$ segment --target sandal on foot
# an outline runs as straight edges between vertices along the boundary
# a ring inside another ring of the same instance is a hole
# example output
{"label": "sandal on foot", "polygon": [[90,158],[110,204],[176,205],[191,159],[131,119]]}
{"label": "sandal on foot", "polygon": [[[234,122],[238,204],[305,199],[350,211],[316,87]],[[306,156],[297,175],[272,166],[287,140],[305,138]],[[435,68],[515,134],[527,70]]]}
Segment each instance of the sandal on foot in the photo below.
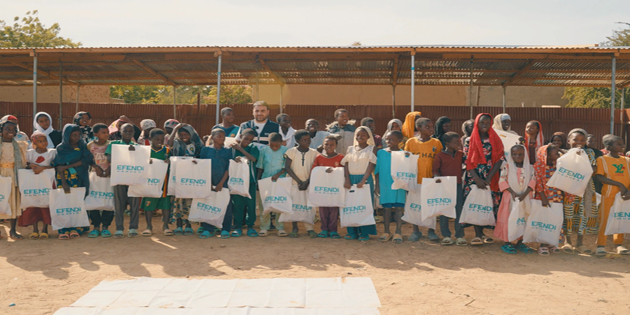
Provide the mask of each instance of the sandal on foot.
{"label": "sandal on foot", "polygon": [[408,241],[415,242],[419,241],[419,240],[422,236],[422,232],[414,232],[408,237]]}
{"label": "sandal on foot", "polygon": [[289,232],[289,237],[292,238],[298,238],[299,236],[297,232],[291,232],[290,234]]}
{"label": "sandal on foot", "polygon": [[511,244],[506,244],[502,246],[501,245],[501,249],[504,253],[511,254],[517,254],[517,251],[515,247]]}
{"label": "sandal on foot", "polygon": [[526,245],[522,243],[517,246],[516,245],[516,249],[517,249],[523,253],[528,254],[532,253],[534,251]]}
{"label": "sandal on foot", "polygon": [[355,240],[359,237],[357,235],[351,234],[347,234],[344,238],[347,240]]}
{"label": "sandal on foot", "polygon": [[41,240],[45,240],[49,238],[49,237],[48,233],[42,232],[43,233],[39,233],[39,239]]}
{"label": "sandal on foot", "polygon": [[145,237],[149,237],[152,236],[152,231],[149,229],[144,230],[141,234],[141,235]]}
{"label": "sandal on foot", "polygon": [[101,231],[101,237],[104,238],[108,238],[112,236],[110,231],[106,229]]}
{"label": "sandal on foot", "polygon": [[565,243],[561,248],[562,252],[566,254],[574,254],[574,248],[571,244]]}
{"label": "sandal on foot", "polygon": [[183,234],[186,236],[189,236],[194,234],[194,232],[192,228],[188,227],[187,226],[184,230]]}
{"label": "sandal on foot", "polygon": [[174,235],[179,236],[183,235],[184,233],[182,227],[178,227],[173,231]]}
{"label": "sandal on foot", "polygon": [[100,235],[100,231],[96,230],[92,230],[88,235],[88,238],[96,238]]}
{"label": "sandal on foot", "polygon": [[220,236],[221,239],[227,239],[231,237],[229,231],[221,231]]}
{"label": "sandal on foot", "polygon": [[175,235],[172,233],[174,232],[169,229],[164,229],[163,231],[163,235],[167,236],[171,236]]}
{"label": "sandal on foot", "polygon": [[622,255],[630,255],[630,250],[629,250],[623,246],[619,245],[616,249],[617,250],[617,254]]}
{"label": "sandal on foot", "polygon": [[457,238],[456,241],[456,245],[459,246],[465,246],[469,244],[467,242],[466,239],[462,238]]}
{"label": "sandal on foot", "polygon": [[396,244],[401,244],[403,241],[402,235],[400,234],[394,234],[392,241]]}
{"label": "sandal on foot", "polygon": [[114,238],[115,238],[119,239],[124,237],[124,233],[123,230],[117,230],[114,234]]}
{"label": "sandal on foot", "polygon": [[317,238],[318,236],[317,232],[316,234],[314,230],[311,230],[307,231],[307,232],[310,238]]}
{"label": "sandal on foot", "polygon": [[284,237],[288,236],[288,233],[284,230],[279,230],[278,229],[277,234],[280,237]]}
{"label": "sandal on foot", "polygon": [[242,230],[240,229],[236,229],[232,231],[231,234],[232,237],[238,237],[242,236]]}
{"label": "sandal on foot", "polygon": [[70,237],[71,239],[75,239],[80,237],[80,233],[79,235],[78,231],[73,231],[71,232],[70,233]]}
{"label": "sandal on foot", "polygon": [[322,238],[328,238],[329,236],[328,232],[324,230],[322,230],[317,236],[317,237]]}
{"label": "sandal on foot", "polygon": [[264,237],[268,236],[268,230],[263,230],[261,229],[258,233],[258,234],[260,237]]}
{"label": "sandal on foot", "polygon": [[599,257],[603,257],[607,255],[607,252],[603,246],[601,247],[598,246],[596,249],[595,254],[595,256]]}
{"label": "sandal on foot", "polygon": [[452,245],[456,242],[450,237],[446,237],[441,241],[441,245],[445,246]]}
{"label": "sandal on foot", "polygon": [[391,238],[392,237],[391,234],[387,233],[385,233],[381,235],[378,239],[378,241],[383,242],[388,242]]}
{"label": "sandal on foot", "polygon": [[578,253],[590,255],[593,254],[593,251],[585,246],[583,245],[580,246],[574,249],[578,252]]}
{"label": "sandal on foot", "polygon": [[199,235],[200,234],[204,232],[205,231],[203,227],[199,226],[201,227],[197,228],[196,233],[197,234]]}
{"label": "sandal on foot", "polygon": [[332,239],[339,239],[342,237],[336,232],[330,232],[329,237]]}
{"label": "sandal on foot", "polygon": [[482,236],[483,243],[486,244],[492,244],[494,243],[494,239],[488,236],[484,236],[486,235]]}
{"label": "sandal on foot", "polygon": [[258,237],[259,235],[259,233],[254,229],[253,228],[249,228],[247,232],[247,236],[252,237]]}
{"label": "sandal on foot", "polygon": [[550,251],[550,252],[556,254],[561,252],[561,251],[558,247],[554,246],[550,246],[548,247]]}
{"label": "sandal on foot", "polygon": [[368,241],[369,239],[369,235],[367,236],[361,236],[357,239],[360,241]]}
{"label": "sandal on foot", "polygon": [[202,239],[206,239],[210,238],[211,234],[209,231],[203,231],[200,235],[199,233],[199,238]]}
{"label": "sandal on foot", "polygon": [[539,255],[544,256],[548,256],[550,255],[549,250],[547,247],[539,247],[538,250]]}
{"label": "sandal on foot", "polygon": [[484,244],[483,240],[481,239],[483,238],[476,237],[471,240],[471,245],[474,246],[480,246]]}
{"label": "sandal on foot", "polygon": [[59,234],[58,237],[61,240],[69,240],[70,238],[69,239],[69,234],[67,233],[61,233],[63,234]]}
{"label": "sandal on foot", "polygon": [[128,237],[131,238],[138,236],[138,233],[136,229],[129,229],[128,233]]}
{"label": "sandal on foot", "polygon": [[38,240],[39,238],[39,233],[35,232],[29,234],[28,239],[33,240]]}

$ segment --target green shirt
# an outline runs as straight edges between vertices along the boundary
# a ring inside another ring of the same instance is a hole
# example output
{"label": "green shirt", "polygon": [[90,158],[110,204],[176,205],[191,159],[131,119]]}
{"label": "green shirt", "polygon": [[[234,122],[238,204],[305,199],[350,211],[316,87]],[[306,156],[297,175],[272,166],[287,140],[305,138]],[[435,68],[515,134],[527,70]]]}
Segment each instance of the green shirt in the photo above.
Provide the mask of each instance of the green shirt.
{"label": "green shirt", "polygon": [[112,142],[111,140],[104,154],[111,155],[111,149],[112,145],[130,145],[130,144],[134,145],[138,144],[131,140],[130,143],[126,143],[122,140],[113,140]]}
{"label": "green shirt", "polygon": [[[253,144],[251,144],[246,147],[242,149],[258,160],[259,158],[259,149]],[[251,161],[249,162],[250,170],[250,183],[256,183],[256,178],[257,174],[256,163]],[[244,157],[245,155],[239,151],[237,150],[233,150],[235,151],[234,156],[237,157]]]}

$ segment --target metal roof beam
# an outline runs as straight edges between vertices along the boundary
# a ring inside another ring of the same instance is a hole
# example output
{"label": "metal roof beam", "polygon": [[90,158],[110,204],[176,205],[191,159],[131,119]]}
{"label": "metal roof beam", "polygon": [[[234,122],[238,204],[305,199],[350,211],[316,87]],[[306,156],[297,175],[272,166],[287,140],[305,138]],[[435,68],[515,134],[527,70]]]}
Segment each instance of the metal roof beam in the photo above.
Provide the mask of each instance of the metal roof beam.
{"label": "metal roof beam", "polygon": [[[56,75],[51,73],[52,72],[42,70],[38,68],[38,74],[42,74],[52,79],[59,80],[59,76]],[[32,74],[33,70],[33,67],[28,65],[16,62],[11,63],[18,67],[23,68],[29,70]],[[78,83],[67,78],[63,78],[63,81],[67,83],[78,85]]]}
{"label": "metal roof beam", "polygon": [[170,85],[174,85],[172,86],[178,85],[165,76],[159,73],[153,69],[143,63],[142,61],[138,60],[133,60],[133,62],[148,72],[159,78]]}
{"label": "metal roof beam", "polygon": [[503,83],[502,82],[502,86],[507,86],[515,80],[519,78],[527,71],[532,67],[535,61],[534,60],[530,60],[527,64],[517,71],[514,75]]}
{"label": "metal roof beam", "polygon": [[266,64],[264,59],[259,59],[259,61],[262,67],[268,72],[271,77],[275,79],[278,84],[283,85],[285,84],[284,80],[278,75],[273,71],[270,68],[267,64]]}

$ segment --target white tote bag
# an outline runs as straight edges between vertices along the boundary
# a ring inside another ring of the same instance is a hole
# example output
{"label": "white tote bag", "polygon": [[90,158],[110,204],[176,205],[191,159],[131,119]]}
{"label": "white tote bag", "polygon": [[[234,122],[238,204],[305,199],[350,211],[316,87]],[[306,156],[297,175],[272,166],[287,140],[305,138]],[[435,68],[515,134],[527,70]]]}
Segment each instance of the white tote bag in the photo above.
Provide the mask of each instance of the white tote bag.
{"label": "white tote bag", "polygon": [[340,212],[340,223],[342,227],[358,227],[370,225],[375,225],[374,213],[371,196],[370,186],[366,184],[361,189],[354,185],[350,189],[346,191],[346,201],[345,205]]}
{"label": "white tote bag", "polygon": [[286,213],[290,214],[293,213],[292,206],[293,202],[292,201],[291,194],[292,178],[287,177],[283,178],[279,178],[276,182],[273,182],[270,177],[258,181],[259,191],[261,196],[263,207],[263,215],[272,212]]}
{"label": "white tote bag", "polygon": [[114,211],[114,195],[113,188],[110,184],[110,178],[106,177],[100,177],[94,172],[90,172],[89,177],[90,184],[88,196],[85,199],[85,204],[86,210],[95,210]]}
{"label": "white tote bag", "polygon": [[0,176],[0,214],[7,216],[11,216],[12,212],[9,204],[9,200],[11,192],[13,186],[13,182],[11,177],[4,177]]}
{"label": "white tote bag", "polygon": [[176,198],[209,199],[212,191],[211,163],[211,159],[177,159],[175,163],[177,166],[175,170],[176,175],[175,194]]}
{"label": "white tote bag", "polygon": [[423,221],[422,214],[422,194],[421,190],[424,189],[424,183],[426,179],[423,179],[423,185],[417,185],[416,190],[411,191],[407,194],[403,217],[401,219],[406,222],[419,226],[435,229],[436,227],[437,218],[435,217],[429,218]]}
{"label": "white tote bag", "polygon": [[70,193],[66,194],[62,188],[51,190],[49,197],[51,221],[53,230],[58,230],[64,228],[81,227],[90,226],[84,200],[86,188],[81,187],[79,188],[72,188]]}
{"label": "white tote bag", "polygon": [[[413,155],[405,156],[405,154],[409,152],[401,151],[393,151],[391,154],[391,174],[393,181],[391,188],[392,190],[401,189],[409,191],[414,190],[417,185],[417,181],[418,167],[417,163],[419,156],[417,155]],[[379,176],[386,176],[384,173]]]}
{"label": "white tote bag", "polygon": [[620,193],[616,193],[615,200],[609,212],[609,215],[607,219],[607,224],[605,232],[605,235],[609,235],[626,233],[630,233],[630,200],[622,200]]}
{"label": "white tote bag", "polygon": [[230,200],[230,191],[224,188],[219,192],[212,191],[210,194],[210,198],[204,199],[193,199],[192,202],[189,215],[189,221],[207,223],[221,229],[223,226],[223,222]]}
{"label": "white tote bag", "polygon": [[302,222],[307,223],[313,225],[315,220],[316,212],[316,207],[309,206],[307,200],[308,190],[300,191],[297,185],[292,185],[291,191],[292,205],[293,214],[282,213],[279,218],[278,222]]}
{"label": "white tote bag", "polygon": [[233,160],[229,160],[229,174],[228,187],[230,191],[230,194],[242,196],[248,198],[252,198],[249,193],[250,178],[249,169],[250,169],[249,160],[243,157],[240,157],[240,163]]}
{"label": "white tote bag", "polygon": [[424,178],[422,182],[422,197],[421,201],[422,209],[422,220],[424,221],[433,217],[444,216],[452,218],[456,218],[456,213],[455,209],[457,201],[457,177],[451,176],[445,176],[447,177]]}
{"label": "white tote bag", "polygon": [[53,183],[55,179],[55,169],[47,169],[36,175],[33,170],[27,169],[18,169],[18,180],[21,197],[20,209],[26,209],[30,207],[45,208],[49,208],[49,194],[53,187]]}
{"label": "white tote bag", "polygon": [[493,201],[490,189],[480,189],[475,185],[473,185],[471,190],[467,197],[463,206],[462,213],[460,219],[460,223],[466,223],[481,226],[494,226],[496,223],[493,210]]}
{"label": "white tote bag", "polygon": [[528,218],[523,238],[523,242],[535,242],[547,244],[558,247],[559,239],[563,222],[563,205],[560,203],[550,203],[550,207],[543,207],[541,200],[531,200],[531,212]]}
{"label": "white tote bag", "polygon": [[519,238],[524,235],[525,230],[526,226],[527,214],[531,202],[528,197],[522,201],[517,200],[512,202],[510,212],[508,219],[508,241],[515,241]]}
{"label": "white tote bag", "polygon": [[158,198],[162,197],[165,180],[169,165],[170,164],[163,161],[164,160],[155,159],[151,159],[152,163],[148,165],[146,174],[144,179],[144,183],[137,185],[129,185],[128,196],[133,197],[141,197]]}
{"label": "white tote bag", "polygon": [[111,179],[110,183],[112,186],[119,185],[132,185],[141,184],[146,177],[146,173],[150,158],[151,148],[150,146],[135,145],[135,151],[130,151],[128,145],[112,145],[111,150]]}
{"label": "white tote bag", "polygon": [[549,180],[547,186],[556,188],[577,196],[583,196],[586,188],[593,172],[591,164],[585,151],[581,149],[575,148],[570,150],[565,154],[558,158],[557,163],[557,170]]}
{"label": "white tote bag", "polygon": [[176,161],[180,160],[193,159],[193,157],[170,157],[170,170],[167,187],[167,195],[170,196],[175,196],[176,178],[176,165],[177,165]]}
{"label": "white tote bag", "polygon": [[319,166],[312,169],[310,182],[308,190],[308,204],[314,207],[345,207],[346,190],[343,186],[345,181],[344,173],[344,169],[340,167],[332,168],[332,173],[327,173],[326,170],[330,167]]}

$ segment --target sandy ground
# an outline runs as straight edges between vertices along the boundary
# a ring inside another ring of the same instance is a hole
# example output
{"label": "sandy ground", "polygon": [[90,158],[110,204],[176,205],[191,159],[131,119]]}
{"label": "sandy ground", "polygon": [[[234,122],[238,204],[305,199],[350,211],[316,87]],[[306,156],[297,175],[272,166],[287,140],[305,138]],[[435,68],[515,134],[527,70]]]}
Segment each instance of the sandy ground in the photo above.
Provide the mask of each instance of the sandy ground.
{"label": "sandy ground", "polygon": [[[101,281],[139,277],[178,277],[230,279],[234,278],[313,277],[372,277],[382,304],[381,314],[454,314],[460,312],[470,314],[517,314],[530,313],[553,314],[629,314],[630,267],[628,258],[614,255],[600,259],[583,255],[560,254],[544,257],[534,254],[507,255],[501,252],[498,244],[475,247],[444,247],[423,239],[417,243],[380,243],[374,239],[367,242],[325,239],[309,239],[303,231],[298,239],[280,238],[273,234],[266,238],[199,239],[195,236],[166,237],[160,234],[149,238],[121,239],[90,239],[83,237],[77,240],[15,241],[6,240],[7,225],[0,225],[4,237],[0,242],[0,314],[52,314],[61,307],[68,306]],[[404,235],[410,235],[411,226],[404,225]],[[154,219],[153,226],[160,226],[158,219]],[[588,238],[589,243],[594,245],[594,238]],[[19,229],[24,235],[28,229]],[[470,227],[466,234],[473,235]]]}

